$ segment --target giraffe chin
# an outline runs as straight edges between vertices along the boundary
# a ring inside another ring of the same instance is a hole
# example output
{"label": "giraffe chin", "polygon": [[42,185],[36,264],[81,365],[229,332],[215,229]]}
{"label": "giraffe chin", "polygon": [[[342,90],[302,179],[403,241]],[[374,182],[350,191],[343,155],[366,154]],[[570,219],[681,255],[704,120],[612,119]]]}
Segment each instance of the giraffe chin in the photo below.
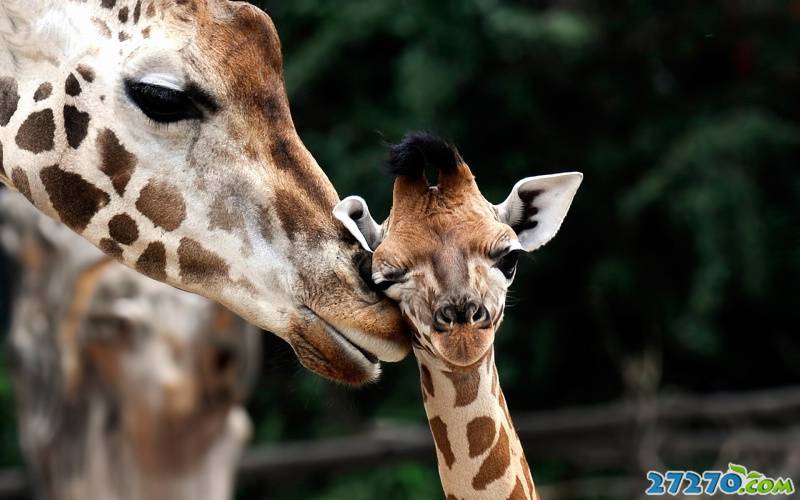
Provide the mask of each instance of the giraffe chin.
{"label": "giraffe chin", "polygon": [[452,366],[460,368],[467,368],[481,361],[492,347],[494,341],[495,331],[493,327],[479,329],[468,325],[459,325],[451,329],[443,332],[436,331],[432,334],[431,343],[437,355]]}

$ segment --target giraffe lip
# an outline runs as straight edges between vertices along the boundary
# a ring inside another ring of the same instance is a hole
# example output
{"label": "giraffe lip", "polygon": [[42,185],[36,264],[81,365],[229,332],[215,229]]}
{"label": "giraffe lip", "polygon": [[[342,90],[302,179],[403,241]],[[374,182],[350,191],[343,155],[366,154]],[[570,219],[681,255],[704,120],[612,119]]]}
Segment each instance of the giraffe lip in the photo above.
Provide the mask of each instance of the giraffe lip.
{"label": "giraffe lip", "polygon": [[357,344],[342,332],[311,309],[306,306],[302,306],[300,309],[321,324],[329,334],[357,351],[372,365],[378,365],[380,361],[378,356]]}

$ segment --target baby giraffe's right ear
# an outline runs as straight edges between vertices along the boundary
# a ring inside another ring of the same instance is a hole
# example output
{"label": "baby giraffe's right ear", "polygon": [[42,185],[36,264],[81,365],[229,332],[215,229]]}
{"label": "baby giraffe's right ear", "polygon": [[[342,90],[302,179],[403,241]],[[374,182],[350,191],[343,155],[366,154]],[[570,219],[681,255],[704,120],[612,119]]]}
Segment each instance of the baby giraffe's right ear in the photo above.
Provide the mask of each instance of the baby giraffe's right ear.
{"label": "baby giraffe's right ear", "polygon": [[527,177],[516,183],[508,197],[501,205],[495,205],[500,221],[511,226],[517,234],[520,244],[524,250],[530,252],[542,246],[555,236],[565,217],[584,176],[578,171],[558,174]]}
{"label": "baby giraffe's right ear", "polygon": [[364,199],[358,196],[349,196],[343,200],[334,208],[333,213],[334,217],[342,222],[349,231],[359,242],[366,250],[372,252],[378,247],[384,236],[383,228],[375,222],[371,216],[367,205]]}

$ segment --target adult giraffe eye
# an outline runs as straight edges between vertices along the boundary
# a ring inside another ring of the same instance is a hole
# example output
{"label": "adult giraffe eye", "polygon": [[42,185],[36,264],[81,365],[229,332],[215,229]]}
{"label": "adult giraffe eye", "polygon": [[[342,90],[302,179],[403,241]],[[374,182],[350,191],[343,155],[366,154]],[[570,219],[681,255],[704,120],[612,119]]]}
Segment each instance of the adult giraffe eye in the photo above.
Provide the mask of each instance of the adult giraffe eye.
{"label": "adult giraffe eye", "polygon": [[125,84],[126,94],[147,117],[158,123],[171,123],[184,120],[197,119],[202,117],[202,113],[185,91],[158,85],[128,80]]}
{"label": "adult giraffe eye", "polygon": [[509,280],[513,278],[515,274],[521,250],[513,250],[497,260],[496,266],[503,274]]}

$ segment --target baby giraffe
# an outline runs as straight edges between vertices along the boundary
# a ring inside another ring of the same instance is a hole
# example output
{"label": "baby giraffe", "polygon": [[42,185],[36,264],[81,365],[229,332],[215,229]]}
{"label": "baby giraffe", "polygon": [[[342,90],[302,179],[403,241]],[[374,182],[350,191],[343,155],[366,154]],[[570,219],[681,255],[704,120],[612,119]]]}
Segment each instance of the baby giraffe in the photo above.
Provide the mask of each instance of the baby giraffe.
{"label": "baby giraffe", "polygon": [[[414,352],[420,369],[423,400],[436,446],[439,472],[447,500],[538,499],[524,452],[510,418],[495,366],[493,340],[503,317],[507,289],[514,278],[519,254],[537,249],[556,235],[581,182],[583,174],[575,172],[526,178],[516,183],[505,202],[493,206],[483,197],[467,164],[453,147],[429,134],[412,134],[390,149],[389,169],[396,176],[391,214],[381,226],[373,220],[363,198],[351,196],[337,205],[334,214],[372,255],[372,280],[399,306],[413,333]],[[430,187],[425,176],[426,167],[438,168],[438,185]]]}

